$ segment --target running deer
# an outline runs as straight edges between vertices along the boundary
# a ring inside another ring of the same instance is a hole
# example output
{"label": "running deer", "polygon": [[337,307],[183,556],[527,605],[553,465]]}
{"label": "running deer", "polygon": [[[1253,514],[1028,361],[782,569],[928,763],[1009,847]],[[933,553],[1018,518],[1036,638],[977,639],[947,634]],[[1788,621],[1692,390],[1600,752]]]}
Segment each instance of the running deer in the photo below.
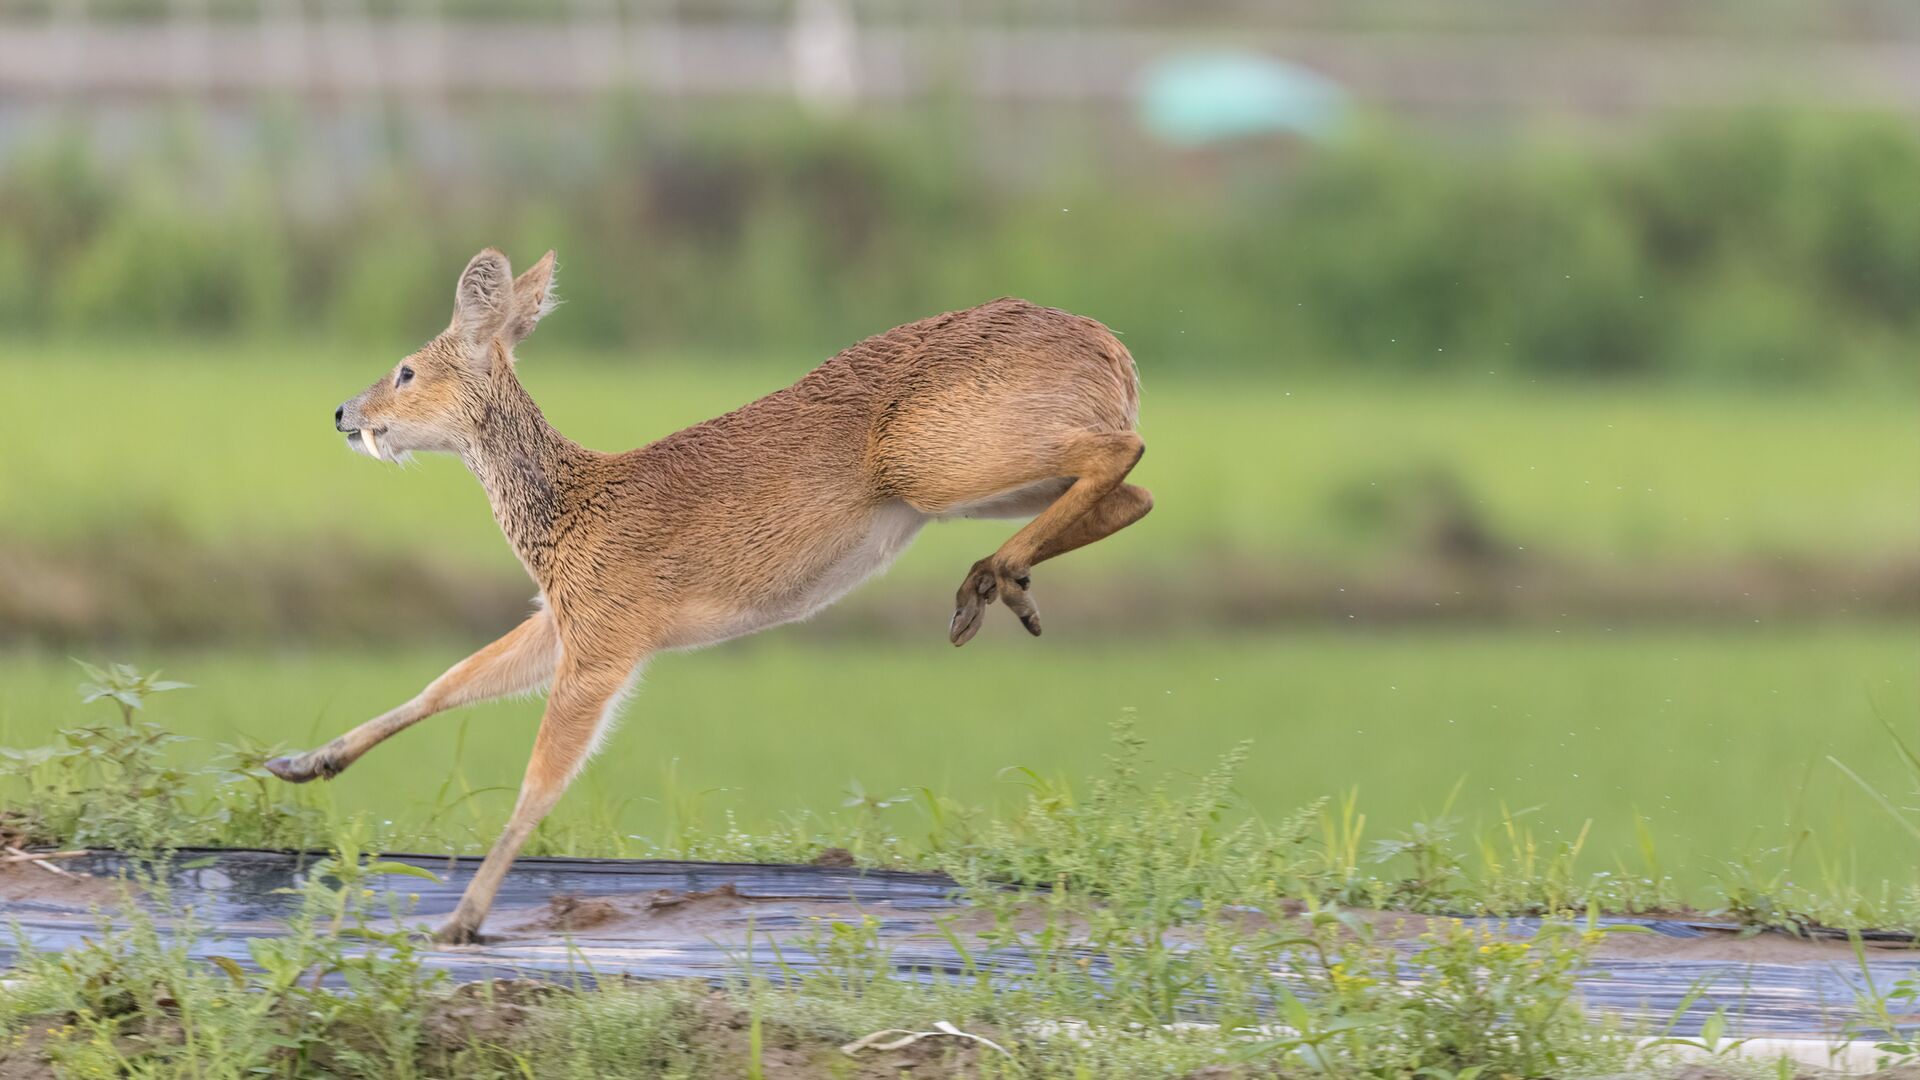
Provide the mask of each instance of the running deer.
{"label": "running deer", "polygon": [[411,700],[311,751],[269,762],[272,772],[293,783],[336,776],[374,746],[428,716],[468,703],[549,688],[545,709],[513,814],[438,937],[447,942],[474,942],[508,865],[604,737],[645,661],[655,652],[701,646],[809,616],[887,566],[927,521],[966,516],[1033,519],[965,573],[947,633],[956,647],[972,639],[995,600],[1007,605],[1032,635],[1042,631],[1028,576],[1035,565],[1101,539],[1139,520],[1152,507],[1148,491],[1123,481],[1141,455],[1136,371],[1127,349],[1094,320],[1009,298],[907,324],[843,350],[787,389],[633,451],[615,454],[585,449],[556,432],[516,377],[514,349],[554,306],[552,251],[516,279],[505,256],[489,248],[473,258],[458,280],[451,326],[333,414],[351,449],[387,462],[428,450],[458,454],[483,487],[499,525],[540,590],[536,610],[517,628],[448,670]]}

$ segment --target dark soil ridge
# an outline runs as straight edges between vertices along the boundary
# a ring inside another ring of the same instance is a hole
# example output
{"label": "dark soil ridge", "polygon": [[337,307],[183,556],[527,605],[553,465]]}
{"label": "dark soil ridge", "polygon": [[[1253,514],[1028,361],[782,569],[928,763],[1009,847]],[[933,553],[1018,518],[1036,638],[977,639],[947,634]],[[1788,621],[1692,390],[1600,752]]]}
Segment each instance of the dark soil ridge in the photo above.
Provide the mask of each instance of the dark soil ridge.
{"label": "dark soil ridge", "polygon": [[[831,866],[529,857],[510,871],[483,945],[431,949],[426,960],[461,982],[501,979],[573,982],[587,969],[597,978],[690,979],[716,984],[741,975],[750,940],[770,979],[819,965],[807,942],[834,922],[872,918],[899,977],[922,980],[967,971],[969,962],[1001,978],[1016,979],[1032,968],[1023,953],[984,944],[984,914],[957,898],[954,882],[940,875]],[[1589,1007],[1662,1027],[1677,1014],[1676,1034],[1694,1034],[1718,1007],[1726,1007],[1743,1036],[1837,1034],[1868,974],[1879,987],[1920,972],[1920,953],[1909,934],[1860,956],[1849,941],[1763,933],[1744,937],[1735,926],[1684,914],[1606,917],[1605,925],[1639,927],[1639,933],[1610,933],[1579,981]],[[161,870],[170,883],[171,908],[158,909],[153,894],[119,884],[138,864],[115,853],[97,853],[61,864],[88,877],[63,878],[25,864],[0,867],[0,917],[14,923],[35,950],[62,950],[98,933],[98,916],[132,903],[148,908],[166,937],[185,908],[207,932],[193,943],[193,955],[250,965],[245,939],[269,933],[292,912],[310,854],[237,850],[183,850]],[[397,899],[412,897],[404,924],[427,927],[450,911],[479,861],[473,857],[398,855],[387,857],[434,871],[439,881],[395,876],[375,884]],[[1436,924],[1461,922],[1514,938],[1530,937],[1542,922],[1531,918],[1465,918],[1398,912],[1357,912],[1382,939],[1413,952],[1420,934]],[[944,936],[943,928],[973,940],[964,959]],[[18,945],[0,942],[0,967],[15,961]],[[1089,952],[1090,971],[1098,978],[1105,960]]]}
{"label": "dark soil ridge", "polygon": [[[1175,568],[1143,563],[1099,573],[1064,565],[1039,584],[1052,625],[1073,626],[1076,634],[1111,637],[1201,629],[1253,630],[1294,625],[1368,626],[1428,623],[1555,625],[1676,621],[1745,623],[1790,618],[1903,618],[1920,615],[1919,542],[1912,549],[1873,558],[1767,556],[1619,563],[1540,555],[1484,545],[1434,545],[1377,566],[1344,567],[1302,559],[1201,551]],[[159,527],[132,527],[59,547],[0,537],[0,644],[72,649],[109,641],[160,640],[182,644],[400,641],[434,635],[485,638],[525,617],[532,587],[519,576],[321,538],[215,549]],[[856,638],[944,632],[949,593],[938,583],[900,581],[861,591],[807,625],[808,635]]]}

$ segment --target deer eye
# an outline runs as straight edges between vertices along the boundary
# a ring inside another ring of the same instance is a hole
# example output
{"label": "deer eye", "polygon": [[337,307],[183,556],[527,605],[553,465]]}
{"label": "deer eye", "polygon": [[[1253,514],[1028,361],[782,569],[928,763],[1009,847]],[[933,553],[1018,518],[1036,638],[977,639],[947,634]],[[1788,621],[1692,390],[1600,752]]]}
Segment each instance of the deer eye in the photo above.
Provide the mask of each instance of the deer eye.
{"label": "deer eye", "polygon": [[414,371],[408,366],[402,366],[399,371],[397,378],[396,385],[404,386],[414,378]]}

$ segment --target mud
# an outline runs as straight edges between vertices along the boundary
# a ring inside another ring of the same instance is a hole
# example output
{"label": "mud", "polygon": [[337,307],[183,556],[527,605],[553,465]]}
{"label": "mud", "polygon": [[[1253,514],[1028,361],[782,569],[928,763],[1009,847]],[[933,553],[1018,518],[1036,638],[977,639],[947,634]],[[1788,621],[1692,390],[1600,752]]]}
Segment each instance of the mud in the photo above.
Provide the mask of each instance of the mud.
{"label": "mud", "polygon": [[664,888],[637,900],[564,894],[554,896],[543,911],[530,916],[523,912],[496,913],[490,939],[501,943],[549,938],[555,935],[586,935],[599,940],[649,941],[669,936],[731,937],[738,921],[732,916],[755,903],[741,896],[733,884],[724,884],[713,889],[688,893]]}
{"label": "mud", "polygon": [[[1825,963],[1854,963],[1857,959],[1852,945],[1842,939],[1809,939],[1775,931],[1746,935],[1737,927],[1702,928],[1702,937],[1678,938],[1652,933],[1609,933],[1596,951],[1598,957],[1664,961],[1708,960],[1741,963],[1791,965]],[[1920,953],[1912,944],[1863,942],[1867,955],[1920,960]]]}
{"label": "mud", "polygon": [[[1853,946],[1838,931],[1819,937],[1801,937],[1779,931],[1748,932],[1745,928],[1688,913],[1627,918],[1604,917],[1600,924],[1609,931],[1594,951],[1596,958],[1653,961],[1712,961],[1739,964],[1808,965],[1848,964],[1858,962]],[[1464,918],[1395,911],[1350,911],[1346,914],[1368,925],[1374,933],[1385,940],[1409,943],[1430,932],[1467,924],[1499,934],[1530,937],[1537,919]],[[1911,938],[1886,941],[1862,941],[1869,956],[1920,960],[1920,950]]]}

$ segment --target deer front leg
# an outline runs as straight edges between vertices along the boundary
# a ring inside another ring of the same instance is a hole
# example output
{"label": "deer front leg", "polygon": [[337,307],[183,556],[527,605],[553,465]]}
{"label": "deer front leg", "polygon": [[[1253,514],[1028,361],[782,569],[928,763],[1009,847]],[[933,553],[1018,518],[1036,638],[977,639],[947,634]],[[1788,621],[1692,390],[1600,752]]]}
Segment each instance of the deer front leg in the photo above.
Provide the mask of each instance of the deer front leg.
{"label": "deer front leg", "polygon": [[503,833],[489,851],[450,918],[434,935],[442,943],[461,944],[480,941],[479,929],[493,903],[503,877],[530,835],[554,806],[586,760],[609,723],[623,693],[639,666],[636,661],[597,660],[578,662],[568,656],[560,663],[517,801]]}
{"label": "deer front leg", "polygon": [[320,748],[268,761],[264,766],[281,779],[298,783],[318,778],[332,778],[380,742],[430,716],[452,708],[540,688],[553,677],[560,646],[550,612],[539,610],[508,634],[455,665],[408,702],[358,726]]}

